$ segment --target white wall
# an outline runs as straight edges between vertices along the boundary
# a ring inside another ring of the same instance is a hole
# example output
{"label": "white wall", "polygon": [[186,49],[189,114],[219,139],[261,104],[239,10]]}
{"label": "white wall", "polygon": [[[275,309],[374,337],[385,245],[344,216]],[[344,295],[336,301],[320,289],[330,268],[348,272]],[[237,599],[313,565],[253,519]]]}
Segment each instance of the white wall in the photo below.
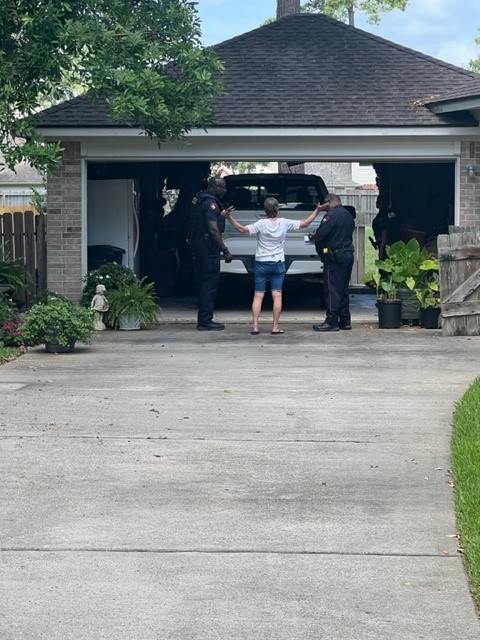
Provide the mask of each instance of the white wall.
{"label": "white wall", "polygon": [[372,165],[362,166],[358,163],[352,163],[352,180],[357,183],[361,185],[370,184],[375,184],[375,177],[376,175]]}

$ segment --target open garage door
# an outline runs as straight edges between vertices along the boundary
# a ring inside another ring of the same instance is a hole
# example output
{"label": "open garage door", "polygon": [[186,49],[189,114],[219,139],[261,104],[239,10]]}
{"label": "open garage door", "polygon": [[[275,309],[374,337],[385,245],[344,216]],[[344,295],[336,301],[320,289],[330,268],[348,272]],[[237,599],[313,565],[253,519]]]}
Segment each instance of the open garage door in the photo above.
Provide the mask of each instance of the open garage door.
{"label": "open garage door", "polygon": [[448,233],[448,226],[454,224],[455,195],[455,162],[431,162],[427,163],[409,162],[396,163],[375,163],[374,167],[378,176],[378,184],[380,192],[388,194],[391,205],[403,225],[413,225],[425,235],[425,242],[434,243],[438,235]]}
{"label": "open garage door", "polygon": [[[158,296],[178,296],[195,293],[193,265],[187,241],[189,205],[195,192],[202,188],[212,166],[208,161],[188,162],[173,161],[149,162],[93,162],[88,162],[88,182],[98,185],[113,181],[133,180],[137,190],[138,236],[135,240],[138,245],[135,267],[139,274],[156,283]],[[388,193],[396,213],[404,220],[417,227],[427,242],[434,242],[438,234],[448,232],[448,226],[454,223],[455,179],[455,162],[390,162],[374,162],[379,190]],[[128,250],[128,238],[123,239],[108,226],[113,225],[115,216],[111,213],[108,219],[102,217],[102,207],[97,205],[94,212],[91,207],[91,203],[87,203],[88,218],[93,228],[102,230],[101,245],[111,245]],[[343,200],[347,204],[356,204],[358,210],[357,225],[368,227],[375,212],[374,208],[375,196],[368,198],[368,211],[363,212],[354,185],[350,185]],[[357,247],[357,257],[364,259],[364,247]],[[325,179],[330,190],[339,189]]]}

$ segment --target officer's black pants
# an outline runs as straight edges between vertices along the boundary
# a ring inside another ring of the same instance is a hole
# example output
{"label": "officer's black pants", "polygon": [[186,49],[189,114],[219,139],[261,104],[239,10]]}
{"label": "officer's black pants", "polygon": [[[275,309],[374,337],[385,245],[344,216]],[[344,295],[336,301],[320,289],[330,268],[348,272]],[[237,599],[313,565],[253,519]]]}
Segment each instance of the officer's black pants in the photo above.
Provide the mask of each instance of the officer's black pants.
{"label": "officer's black pants", "polygon": [[333,326],[338,326],[338,324],[349,325],[351,321],[351,317],[349,307],[349,298],[348,289],[353,267],[353,251],[348,251],[338,256],[334,263],[328,260],[324,262],[324,283],[326,307],[326,322]]}
{"label": "officer's black pants", "polygon": [[208,241],[201,237],[192,240],[191,246],[195,261],[198,299],[198,307],[197,324],[201,325],[205,325],[212,321],[214,312],[216,296],[220,280],[220,251]]}

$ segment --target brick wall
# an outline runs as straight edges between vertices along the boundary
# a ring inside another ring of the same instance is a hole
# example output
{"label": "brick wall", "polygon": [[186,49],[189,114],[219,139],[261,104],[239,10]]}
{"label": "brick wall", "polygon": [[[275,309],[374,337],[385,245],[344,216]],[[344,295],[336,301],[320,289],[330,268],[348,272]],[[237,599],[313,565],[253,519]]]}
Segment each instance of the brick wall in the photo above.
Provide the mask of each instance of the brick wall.
{"label": "brick wall", "polygon": [[[480,226],[480,142],[475,142],[461,142],[461,149],[460,174],[460,207],[459,226]],[[467,168],[469,164],[475,165],[477,170],[477,174],[473,179],[468,177]]]}
{"label": "brick wall", "polygon": [[80,299],[82,288],[81,246],[82,237],[81,220],[81,169],[80,142],[67,142],[62,144],[64,148],[60,165],[56,171],[48,176],[47,200],[48,204],[47,225],[47,285],[48,289],[62,294],[75,301]]}

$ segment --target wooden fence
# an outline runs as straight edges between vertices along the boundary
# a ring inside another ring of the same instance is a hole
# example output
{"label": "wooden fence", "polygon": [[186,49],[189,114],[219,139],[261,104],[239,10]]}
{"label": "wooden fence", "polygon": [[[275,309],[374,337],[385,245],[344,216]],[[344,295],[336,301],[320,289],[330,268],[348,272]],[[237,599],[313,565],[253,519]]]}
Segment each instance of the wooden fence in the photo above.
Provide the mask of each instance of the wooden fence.
{"label": "wooden fence", "polygon": [[451,336],[460,335],[480,335],[480,228],[458,227],[450,227],[450,235],[440,235],[437,240],[440,265],[440,287],[442,303],[442,329],[443,335]]}
{"label": "wooden fence", "polygon": [[35,214],[32,210],[0,213],[0,260],[3,255],[15,261],[22,267],[27,279],[27,288],[16,300],[28,308],[37,292],[46,289],[46,249],[45,216],[41,214]]}

